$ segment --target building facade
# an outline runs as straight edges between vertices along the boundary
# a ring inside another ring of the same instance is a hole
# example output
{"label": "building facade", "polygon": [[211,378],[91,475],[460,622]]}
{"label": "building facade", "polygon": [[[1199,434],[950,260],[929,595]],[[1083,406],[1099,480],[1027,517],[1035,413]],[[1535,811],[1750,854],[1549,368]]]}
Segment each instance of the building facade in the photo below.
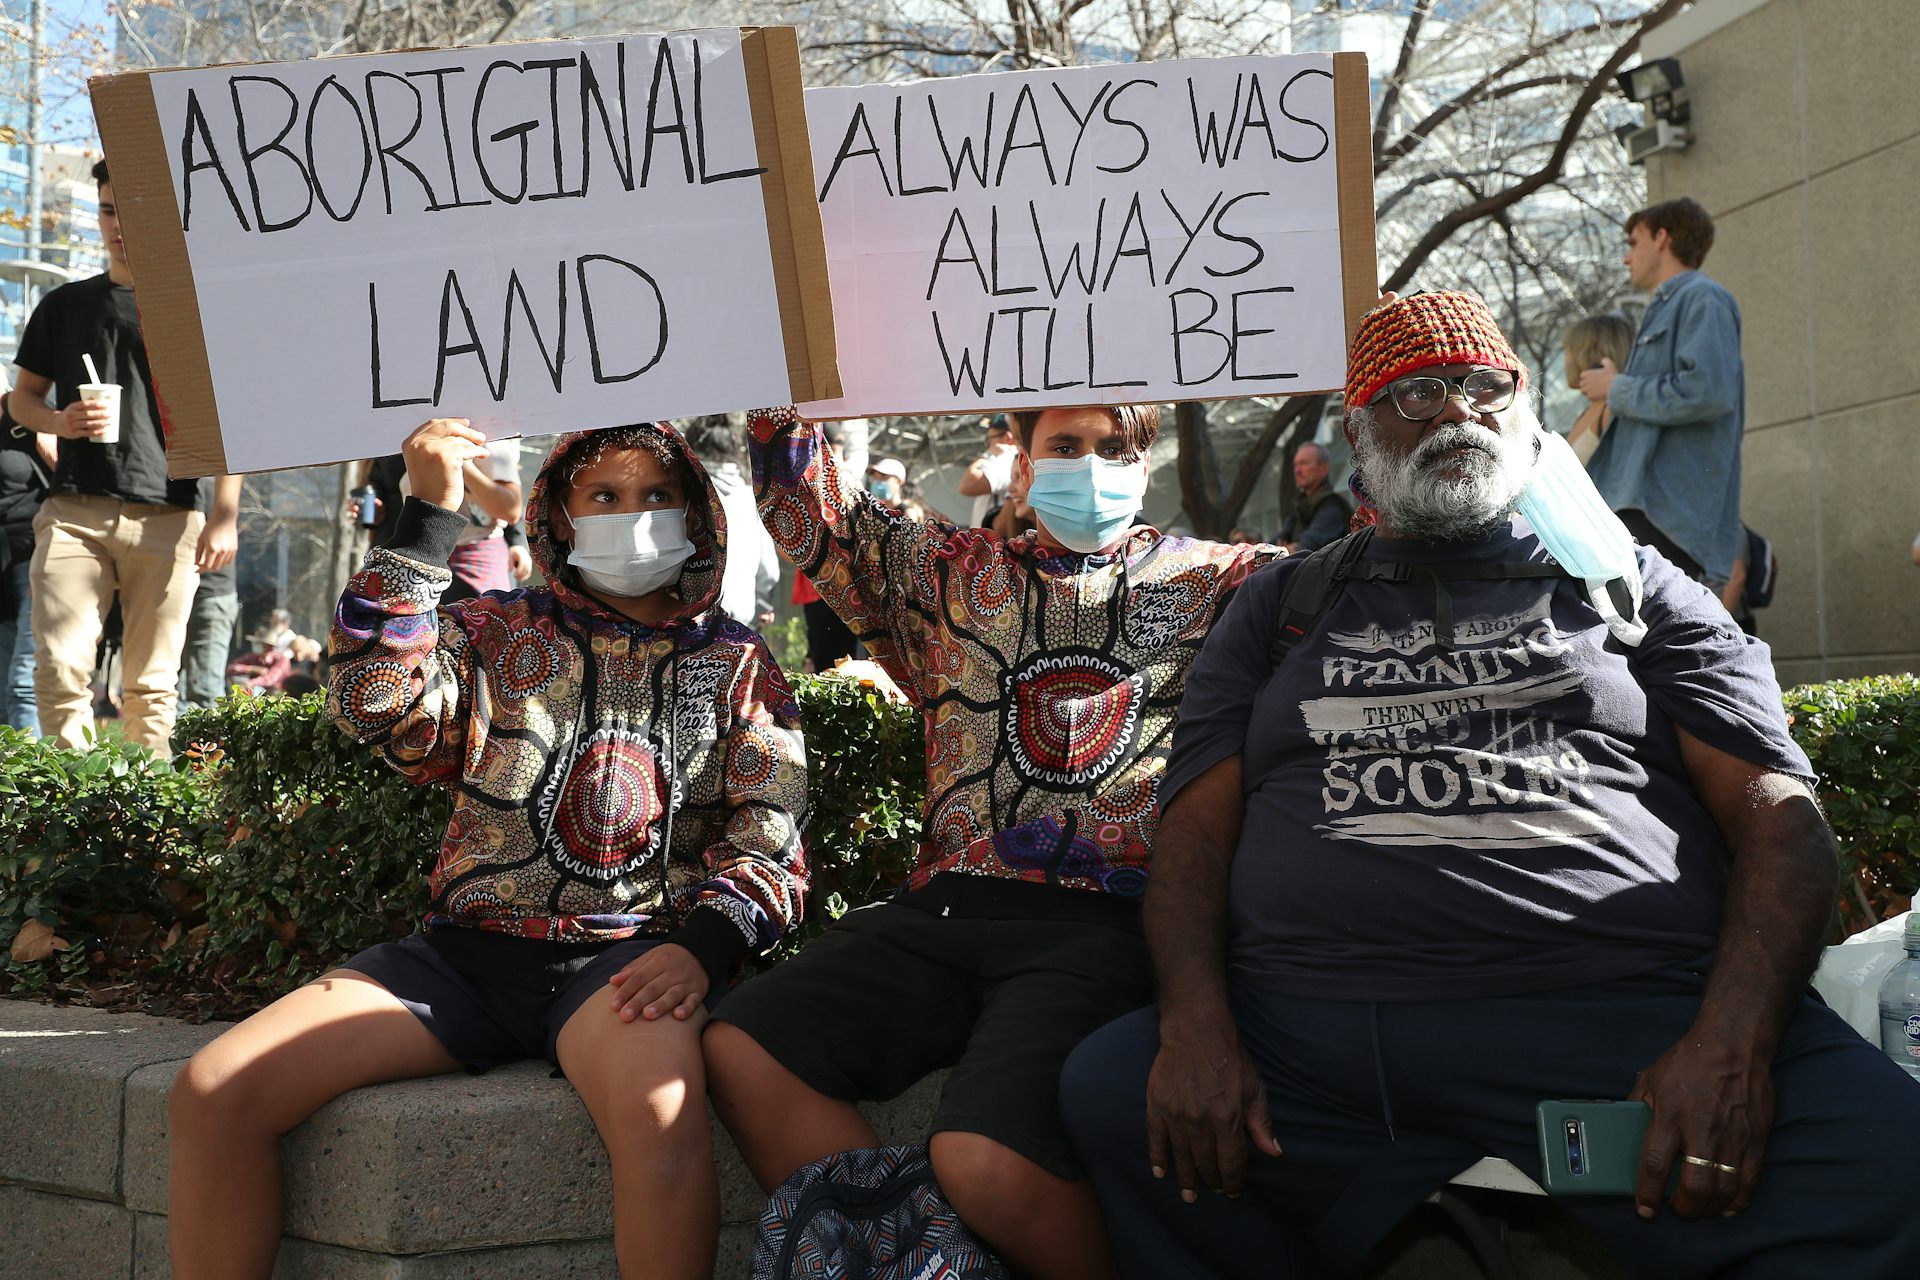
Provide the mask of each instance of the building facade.
{"label": "building facade", "polygon": [[1776,542],[1782,567],[1774,603],[1759,618],[1784,684],[1920,668],[1920,572],[1910,551],[1920,524],[1920,338],[1920,99],[1912,85],[1914,49],[1920,46],[1920,5],[1912,0],[1704,0],[1644,41],[1645,58],[1677,57],[1692,99],[1692,146],[1647,161],[1649,200],[1691,195],[1713,213],[1718,233],[1704,270],[1732,290],[1742,308],[1747,400],[1743,511],[1746,522]]}

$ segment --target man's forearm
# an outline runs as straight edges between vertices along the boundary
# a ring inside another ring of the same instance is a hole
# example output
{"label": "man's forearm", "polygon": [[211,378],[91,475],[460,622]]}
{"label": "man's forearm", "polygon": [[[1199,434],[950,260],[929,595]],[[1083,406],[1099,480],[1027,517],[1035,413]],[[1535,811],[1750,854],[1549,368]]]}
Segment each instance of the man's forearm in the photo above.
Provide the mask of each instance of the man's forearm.
{"label": "man's forearm", "polygon": [[237,521],[242,487],[242,477],[238,475],[227,475],[216,478],[208,518],[209,523],[232,523]]}
{"label": "man's forearm", "polygon": [[1186,787],[1163,814],[1157,830],[1153,862],[1143,909],[1143,928],[1156,973],[1163,1027],[1188,1015],[1203,1017],[1227,1013],[1226,948],[1228,883],[1244,805],[1240,789],[1240,762],[1237,756],[1217,764]]}
{"label": "man's forearm", "polygon": [[1770,1058],[1807,985],[1828,931],[1838,883],[1838,859],[1831,833],[1813,801],[1798,784],[1776,775],[1770,781],[1775,794],[1757,797],[1751,817],[1737,837],[1718,950],[1695,1027],[1695,1035]]}
{"label": "man's forearm", "polygon": [[1172,837],[1164,825],[1143,909],[1143,927],[1155,969],[1162,1023],[1176,1023],[1186,1014],[1207,1015],[1228,1010],[1226,973],[1227,883],[1232,851],[1223,854],[1198,832]]}
{"label": "man's forearm", "polygon": [[36,433],[57,435],[60,413],[41,396],[29,394],[20,388],[14,388],[8,394],[7,402],[9,411],[16,422],[25,429]]}

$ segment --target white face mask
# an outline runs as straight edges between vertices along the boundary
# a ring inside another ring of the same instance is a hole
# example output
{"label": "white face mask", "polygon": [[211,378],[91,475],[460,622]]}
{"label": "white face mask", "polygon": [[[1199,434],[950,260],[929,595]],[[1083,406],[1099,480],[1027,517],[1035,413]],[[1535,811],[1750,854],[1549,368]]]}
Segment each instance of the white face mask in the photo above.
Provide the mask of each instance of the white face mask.
{"label": "white face mask", "polygon": [[639,597],[674,583],[694,549],[686,534],[686,510],[658,509],[632,513],[573,517],[573,544],[567,559],[588,587],[612,596],[624,598]]}

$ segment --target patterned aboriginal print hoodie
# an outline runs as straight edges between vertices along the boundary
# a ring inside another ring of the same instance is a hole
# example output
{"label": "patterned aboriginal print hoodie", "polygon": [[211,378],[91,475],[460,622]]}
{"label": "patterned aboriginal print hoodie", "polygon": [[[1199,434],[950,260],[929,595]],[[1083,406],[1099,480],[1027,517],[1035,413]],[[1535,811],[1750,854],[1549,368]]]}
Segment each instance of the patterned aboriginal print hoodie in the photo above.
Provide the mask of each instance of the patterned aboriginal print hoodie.
{"label": "patterned aboriginal print hoodie", "polygon": [[[529,499],[526,524],[531,551],[549,585],[439,604],[450,581],[448,557],[466,517],[409,497],[390,543],[373,550],[340,599],[332,634],[331,716],[413,781],[451,788],[456,804],[432,874],[428,929],[473,928],[554,941],[613,940],[633,935],[662,936],[689,947],[719,985],[745,954],[770,948],[800,917],[808,878],[797,826],[806,800],[805,762],[796,701],[763,641],[756,632],[712,613],[724,567],[725,519],[704,469],[670,428],[656,428],[697,477],[686,526],[695,549],[680,578],[681,609],[656,629],[617,615],[582,591],[547,520],[555,467],[586,433],[565,436],[550,455]],[[668,821],[665,800],[671,785],[679,803]]]}
{"label": "patterned aboriginal print hoodie", "polygon": [[941,873],[954,872],[1136,897],[1143,893],[1157,816],[1155,798],[1186,673],[1231,592],[1257,567],[1284,553],[1272,546],[1236,546],[1172,537],[1138,526],[1116,553],[1084,555],[1044,545],[1033,532],[1005,542],[985,531],[912,520],[843,481],[817,427],[780,408],[750,417],[750,440],[760,512],[777,545],[923,711],[926,736],[927,798],[919,860],[906,888],[917,889]]}

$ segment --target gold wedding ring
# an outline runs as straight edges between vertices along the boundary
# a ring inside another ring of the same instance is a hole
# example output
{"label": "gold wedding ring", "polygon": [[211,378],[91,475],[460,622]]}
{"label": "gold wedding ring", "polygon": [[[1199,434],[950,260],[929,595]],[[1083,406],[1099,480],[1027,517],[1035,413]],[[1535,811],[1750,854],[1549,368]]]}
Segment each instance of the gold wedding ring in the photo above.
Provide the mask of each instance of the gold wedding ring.
{"label": "gold wedding ring", "polygon": [[1703,1157],[1688,1154],[1682,1157],[1686,1163],[1702,1167],[1712,1168],[1728,1174],[1738,1174],[1738,1167],[1714,1161]]}

